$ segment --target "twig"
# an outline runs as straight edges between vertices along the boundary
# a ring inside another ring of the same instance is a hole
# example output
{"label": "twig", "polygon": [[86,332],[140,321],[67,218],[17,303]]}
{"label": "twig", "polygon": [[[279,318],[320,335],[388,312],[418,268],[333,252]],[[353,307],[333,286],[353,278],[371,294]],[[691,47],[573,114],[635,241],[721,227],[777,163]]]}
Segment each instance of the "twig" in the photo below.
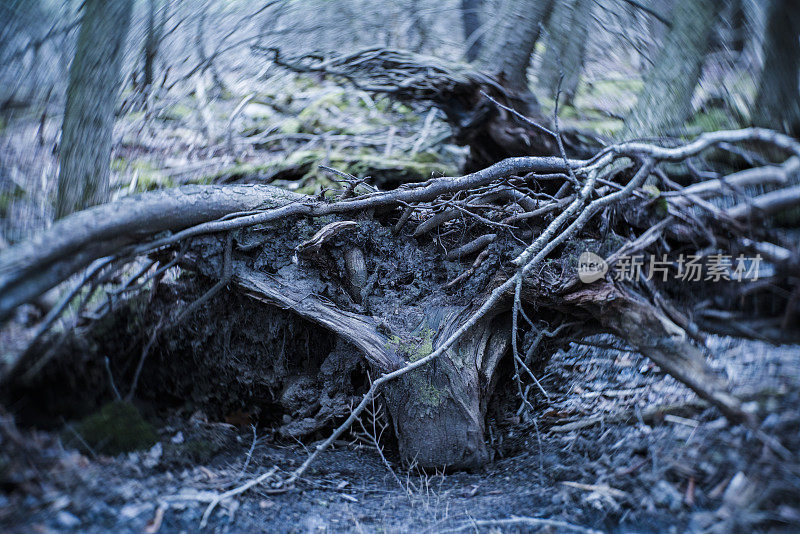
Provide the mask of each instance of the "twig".
{"label": "twig", "polygon": [[257,441],[257,433],[255,425],[250,425],[253,433],[253,439],[250,447],[246,456],[246,459],[241,470],[233,482],[238,482],[246,472],[252,457]]}
{"label": "twig", "polygon": [[109,382],[116,399],[119,401],[123,400],[119,391],[115,383],[112,372],[110,366],[109,358],[107,356],[103,358],[106,371],[108,376]]}
{"label": "twig", "polygon": [[277,467],[272,467],[271,469],[240,486],[217,495],[211,498],[211,500],[204,512],[200,524],[200,529],[204,528],[207,524],[208,519],[215,508],[220,502],[245,492],[251,488],[260,484],[267,479],[273,476],[277,470]]}
{"label": "twig", "polygon": [[[42,337],[49,329],[62,313],[82,287],[88,282],[103,268],[110,264],[116,258],[112,257],[108,257],[99,259],[92,263],[84,275],[62,298],[59,302],[47,315],[36,331],[25,352],[17,361],[21,361],[25,359],[25,355],[36,346]],[[22,378],[24,380],[29,380],[39,372],[53,356],[53,351],[47,351],[45,355],[35,362],[25,373]],[[12,373],[16,363],[12,367]]]}
{"label": "twig", "polygon": [[456,528],[443,530],[440,532],[447,533],[455,533],[473,530],[483,527],[489,528],[494,527],[517,527],[522,526],[543,528],[548,527],[562,531],[577,532],[585,534],[602,534],[602,531],[592,529],[558,520],[529,517],[512,516],[509,518],[499,519],[471,520]]}
{"label": "twig", "polygon": [[193,302],[182,311],[172,324],[168,325],[168,330],[180,323],[187,317],[195,312],[206,302],[214,296],[230,282],[232,275],[232,242],[233,236],[232,232],[228,232],[226,238],[222,270],[222,275],[219,280],[215,285],[199,298]]}
{"label": "twig", "polygon": [[92,457],[93,459],[97,459],[97,455],[93,448],[89,445],[80,433],[68,422],[64,421],[64,425],[78,440],[86,449]]}
{"label": "twig", "polygon": [[153,330],[142,350],[141,355],[134,374],[129,391],[125,398],[126,402],[130,402],[133,398],[137,387],[139,378],[144,365],[145,361],[149,354],[152,346],[161,330],[161,322],[160,320]]}

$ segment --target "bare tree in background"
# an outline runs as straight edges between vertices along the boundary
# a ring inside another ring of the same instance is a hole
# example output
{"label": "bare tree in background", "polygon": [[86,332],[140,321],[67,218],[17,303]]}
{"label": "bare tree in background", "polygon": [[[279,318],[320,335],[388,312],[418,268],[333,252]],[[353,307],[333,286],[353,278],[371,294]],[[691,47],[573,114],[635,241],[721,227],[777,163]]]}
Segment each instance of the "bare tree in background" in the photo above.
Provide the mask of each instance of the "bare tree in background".
{"label": "bare tree in background", "polygon": [[591,16],[592,0],[569,0],[556,3],[548,27],[547,44],[542,62],[541,71],[536,75],[539,86],[545,90],[550,97],[555,97],[559,85],[559,81],[563,75],[561,86],[564,104],[572,104],[580,79],[581,70],[583,65],[585,51],[588,40],[586,32]]}
{"label": "bare tree in background", "polygon": [[641,137],[664,135],[683,124],[691,113],[692,96],[699,80],[717,10],[716,2],[712,0],[677,0],[674,5],[671,20],[672,26],[665,37],[663,45],[653,65],[645,75],[644,86],[633,109],[626,120],[627,135]]}
{"label": "bare tree in background", "polygon": [[107,200],[109,187],[110,159],[114,118],[114,110],[121,79],[120,72],[125,42],[130,24],[133,0],[87,0],[84,6],[84,12],[75,55],[70,70],[66,106],[63,123],[55,217],[60,218],[84,208]]}
{"label": "bare tree in background", "polygon": [[766,35],[763,45],[764,55],[764,64],[756,98],[753,104],[751,113],[752,121],[757,125],[784,131],[796,136],[800,134],[800,90],[798,86],[798,76],[800,72],[800,4],[795,0],[771,0],[767,8]]}
{"label": "bare tree in background", "polygon": [[529,93],[527,75],[531,57],[540,34],[540,25],[546,23],[553,5],[552,0],[506,0],[502,5],[495,24],[490,33],[492,39],[484,46],[480,59],[484,69],[498,76],[507,87],[522,94]]}
{"label": "bare tree in background", "polygon": [[484,0],[461,0],[460,7],[461,18],[463,26],[464,39],[467,47],[465,54],[465,59],[470,62],[477,60],[483,44],[481,16],[484,8]]}
{"label": "bare tree in background", "polygon": [[[167,7],[162,0],[148,0],[147,25],[145,41],[143,49],[143,80],[142,85],[146,93],[149,92],[153,85],[155,74],[155,62],[158,54],[158,50],[162,39],[167,17]],[[161,11],[161,17],[158,16]]]}

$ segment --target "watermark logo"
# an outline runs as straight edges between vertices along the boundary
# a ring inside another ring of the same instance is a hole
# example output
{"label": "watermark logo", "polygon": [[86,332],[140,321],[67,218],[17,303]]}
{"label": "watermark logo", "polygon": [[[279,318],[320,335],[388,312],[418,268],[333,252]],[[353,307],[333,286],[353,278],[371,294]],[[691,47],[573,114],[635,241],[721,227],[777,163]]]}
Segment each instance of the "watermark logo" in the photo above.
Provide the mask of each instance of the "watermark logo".
{"label": "watermark logo", "polygon": [[742,255],[735,257],[723,254],[713,254],[706,256],[681,254],[671,259],[664,255],[659,256],[638,254],[620,256],[611,268],[602,257],[590,251],[585,251],[578,258],[578,276],[581,281],[588,284],[601,279],[611,270],[611,276],[615,281],[659,280],[665,282],[670,279],[686,282],[718,282],[722,281],[751,282],[757,281],[761,275],[760,269],[762,258],[760,254],[750,257]]}
{"label": "watermark logo", "polygon": [[579,256],[578,263],[578,275],[580,280],[584,283],[588,284],[594,282],[603,278],[608,271],[609,267],[604,258],[590,251],[585,251]]}

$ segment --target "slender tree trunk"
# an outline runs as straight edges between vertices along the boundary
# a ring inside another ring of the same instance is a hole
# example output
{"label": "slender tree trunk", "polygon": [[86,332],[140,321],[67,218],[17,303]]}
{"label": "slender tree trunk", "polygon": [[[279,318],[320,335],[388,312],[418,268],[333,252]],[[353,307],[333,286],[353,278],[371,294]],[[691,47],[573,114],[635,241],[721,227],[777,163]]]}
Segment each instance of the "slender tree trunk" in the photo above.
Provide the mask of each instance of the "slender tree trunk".
{"label": "slender tree trunk", "polygon": [[653,66],[645,75],[644,85],[637,102],[627,119],[627,135],[636,137],[661,136],[681,127],[690,114],[692,97],[700,76],[718,6],[714,0],[679,0],[674,3],[671,27],[666,36],[661,50],[654,62]]}
{"label": "slender tree trunk", "polygon": [[481,33],[481,15],[483,12],[484,4],[484,0],[461,0],[460,11],[463,27],[464,38],[466,45],[465,60],[472,62],[478,59],[483,43],[483,39]]}
{"label": "slender tree trunk", "polygon": [[730,12],[728,17],[730,29],[730,46],[732,50],[740,54],[744,51],[747,41],[747,37],[748,30],[745,9],[743,5],[743,0],[734,0],[730,7]]}
{"label": "slender tree trunk", "polygon": [[592,0],[569,0],[556,4],[548,26],[549,30],[547,44],[542,62],[541,70],[537,75],[538,83],[547,93],[551,97],[555,97],[560,79],[563,74],[561,87],[564,104],[572,104],[580,79],[587,39],[586,32],[591,14]]}
{"label": "slender tree trunk", "polygon": [[764,63],[757,95],[751,110],[751,120],[757,125],[784,131],[795,136],[800,135],[800,90],[798,86],[798,78],[800,74],[800,6],[796,0],[772,0],[768,6],[766,34],[763,46],[764,54]]}
{"label": "slender tree trunk", "polygon": [[147,27],[147,32],[143,52],[144,59],[143,74],[144,76],[143,85],[147,93],[153,85],[155,78],[155,65],[166,19],[166,11],[159,20],[156,20],[159,11],[162,6],[160,0],[149,0],[148,4]]}
{"label": "slender tree trunk", "polygon": [[540,25],[546,23],[553,4],[552,0],[505,0],[497,16],[497,21],[492,32],[492,39],[483,49],[481,60],[484,69],[496,75],[508,88],[521,93],[529,92],[527,75],[531,57],[540,34]]}
{"label": "slender tree trunk", "polygon": [[108,197],[111,149],[115,107],[121,78],[120,73],[126,37],[130,23],[133,0],[87,0],[84,6],[84,12],[75,55],[70,70],[66,107],[63,121],[56,209],[56,217],[60,218],[89,206],[106,201]]}

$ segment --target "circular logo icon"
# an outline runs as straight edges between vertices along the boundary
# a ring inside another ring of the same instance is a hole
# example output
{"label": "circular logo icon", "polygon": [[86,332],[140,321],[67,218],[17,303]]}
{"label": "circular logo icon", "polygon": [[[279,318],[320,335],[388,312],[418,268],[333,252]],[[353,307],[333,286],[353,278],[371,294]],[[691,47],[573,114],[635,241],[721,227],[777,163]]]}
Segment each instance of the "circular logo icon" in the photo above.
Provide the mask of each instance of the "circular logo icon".
{"label": "circular logo icon", "polygon": [[585,251],[578,257],[578,278],[584,283],[591,283],[603,278],[608,271],[608,264],[601,256],[589,251]]}

